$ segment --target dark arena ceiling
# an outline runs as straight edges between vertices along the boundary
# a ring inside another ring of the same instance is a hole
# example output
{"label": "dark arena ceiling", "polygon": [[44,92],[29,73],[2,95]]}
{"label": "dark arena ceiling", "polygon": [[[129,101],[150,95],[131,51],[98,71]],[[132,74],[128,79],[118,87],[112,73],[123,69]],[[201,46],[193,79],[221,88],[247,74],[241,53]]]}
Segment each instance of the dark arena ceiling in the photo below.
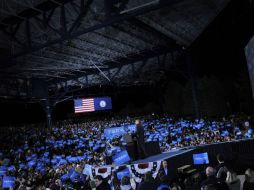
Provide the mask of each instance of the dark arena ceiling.
{"label": "dark arena ceiling", "polygon": [[[0,0],[0,46],[1,50],[0,79],[0,96],[28,96],[30,91],[38,85],[48,91],[65,87],[69,88],[77,86],[86,87],[101,84],[113,84],[122,85],[137,82],[149,82],[158,80],[162,74],[161,70],[169,67],[174,61],[174,56],[190,45],[226,6],[231,0],[127,0],[27,0]],[[157,60],[164,60],[163,64]]]}

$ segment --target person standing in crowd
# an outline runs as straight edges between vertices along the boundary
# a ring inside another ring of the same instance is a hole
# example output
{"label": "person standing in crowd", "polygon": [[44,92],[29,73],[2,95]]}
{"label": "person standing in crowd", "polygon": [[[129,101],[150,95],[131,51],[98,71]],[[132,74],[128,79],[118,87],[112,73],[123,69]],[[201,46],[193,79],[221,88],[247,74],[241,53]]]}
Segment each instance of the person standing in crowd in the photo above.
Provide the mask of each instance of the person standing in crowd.
{"label": "person standing in crowd", "polygon": [[217,155],[217,160],[219,164],[216,168],[216,172],[217,171],[216,177],[222,179],[224,182],[226,179],[228,170],[228,166],[225,162],[224,157],[220,154]]}
{"label": "person standing in crowd", "polygon": [[243,190],[253,190],[254,188],[254,171],[250,169],[247,169],[245,172],[245,180],[243,184]]}
{"label": "person standing in crowd", "polygon": [[158,190],[169,190],[170,188],[169,183],[169,179],[165,174],[164,176],[163,172],[161,172],[158,174],[159,178],[160,184],[157,189]]}
{"label": "person standing in crowd", "polygon": [[136,120],[135,122],[136,126],[136,130],[137,142],[139,157],[140,158],[142,159],[147,157],[146,151],[145,148],[144,131],[144,129],[140,120]]}
{"label": "person standing in crowd", "polygon": [[133,190],[130,183],[130,178],[126,176],[123,176],[121,180],[121,187],[120,185],[121,190]]}
{"label": "person standing in crowd", "polygon": [[216,178],[216,170],[210,166],[206,168],[206,173],[207,179],[202,182],[201,185],[201,189],[204,190],[208,187],[213,187],[217,189],[218,190],[229,190],[228,186],[227,185],[222,179]]}
{"label": "person standing in crowd", "polygon": [[144,181],[141,182],[138,186],[137,190],[157,190],[157,189],[159,185],[152,176],[152,173],[151,172],[147,172],[144,177]]}
{"label": "person standing in crowd", "polygon": [[166,176],[169,177],[169,170],[167,160],[163,160],[162,164],[162,168],[160,169],[159,173],[161,173]]}
{"label": "person standing in crowd", "polygon": [[230,190],[240,190],[241,183],[239,177],[238,179],[236,173],[232,171],[228,171],[227,173],[226,182]]}
{"label": "person standing in crowd", "polygon": [[100,175],[96,176],[95,176],[94,180],[96,188],[96,190],[111,190],[111,188],[109,184],[105,181],[104,180],[102,177],[103,176],[98,176]]}

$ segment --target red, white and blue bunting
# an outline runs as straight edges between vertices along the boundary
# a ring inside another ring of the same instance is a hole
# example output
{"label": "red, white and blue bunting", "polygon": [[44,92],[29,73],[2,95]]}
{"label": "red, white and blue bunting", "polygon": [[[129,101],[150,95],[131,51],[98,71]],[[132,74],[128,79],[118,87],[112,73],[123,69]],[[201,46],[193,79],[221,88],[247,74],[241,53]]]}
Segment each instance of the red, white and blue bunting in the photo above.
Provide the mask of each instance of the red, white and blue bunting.
{"label": "red, white and blue bunting", "polygon": [[[157,162],[152,162],[136,164],[127,165],[126,167],[128,168],[131,176],[136,182],[140,183],[142,179],[142,178],[147,172],[151,172],[155,179],[159,171],[161,165],[161,161],[155,161]],[[107,178],[110,179],[112,175],[112,171],[114,171],[118,169],[120,167],[116,166],[115,167],[109,166],[105,166],[103,167],[99,167],[91,168],[90,178],[92,179],[97,175],[99,175],[103,177],[103,178]]]}
{"label": "red, white and blue bunting", "polygon": [[159,171],[161,165],[161,161],[156,161],[158,162],[150,162],[142,164],[134,164],[126,166],[130,169],[129,170],[131,175],[131,177],[133,177],[136,182],[140,183],[145,173],[150,172],[151,172],[155,179]]}
{"label": "red, white and blue bunting", "polygon": [[96,177],[94,176],[99,175],[103,177],[104,178],[106,178],[111,177],[112,173],[112,167],[110,166],[106,166],[102,167],[97,167],[92,169],[92,177]]}

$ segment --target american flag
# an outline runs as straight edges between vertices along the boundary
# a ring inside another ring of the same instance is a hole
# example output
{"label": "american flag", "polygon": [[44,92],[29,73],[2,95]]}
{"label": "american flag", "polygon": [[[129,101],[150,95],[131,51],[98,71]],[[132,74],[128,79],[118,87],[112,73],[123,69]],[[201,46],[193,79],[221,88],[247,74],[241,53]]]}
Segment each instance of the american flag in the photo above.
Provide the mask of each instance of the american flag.
{"label": "american flag", "polygon": [[91,98],[87,99],[79,99],[75,100],[75,104],[74,109],[75,109],[75,113],[90,112],[96,111],[95,110],[94,101],[94,98]]}

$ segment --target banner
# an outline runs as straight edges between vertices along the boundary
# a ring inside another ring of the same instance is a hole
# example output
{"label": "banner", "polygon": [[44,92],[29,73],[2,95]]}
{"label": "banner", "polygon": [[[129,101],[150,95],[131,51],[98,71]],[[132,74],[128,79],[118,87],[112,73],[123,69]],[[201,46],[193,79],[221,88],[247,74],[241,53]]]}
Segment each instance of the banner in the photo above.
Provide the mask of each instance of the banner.
{"label": "banner", "polygon": [[104,129],[104,134],[106,138],[107,139],[116,138],[114,137],[120,136],[129,132],[131,132],[131,133],[136,131],[136,127],[133,123],[133,125],[127,125],[119,127],[115,127],[109,128]]}

